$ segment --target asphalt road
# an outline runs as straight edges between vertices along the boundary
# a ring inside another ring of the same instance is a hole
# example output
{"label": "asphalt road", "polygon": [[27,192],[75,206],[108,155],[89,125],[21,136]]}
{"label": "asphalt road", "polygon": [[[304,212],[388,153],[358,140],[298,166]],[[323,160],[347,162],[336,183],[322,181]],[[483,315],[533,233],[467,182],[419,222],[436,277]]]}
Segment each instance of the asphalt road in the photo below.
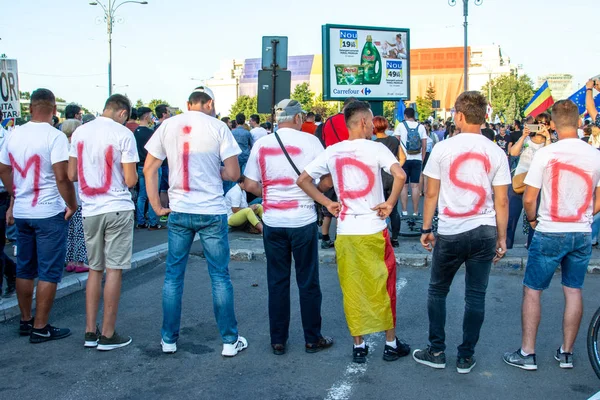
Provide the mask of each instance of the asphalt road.
{"label": "asphalt road", "polygon": [[[562,371],[552,357],[561,342],[560,334],[563,303],[560,281],[556,280],[543,298],[543,316],[537,349],[539,369],[536,373],[523,371],[505,365],[501,358],[503,352],[518,349],[520,342],[521,277],[513,275],[492,275],[488,292],[487,317],[476,353],[478,364],[470,375],[459,375],[454,367],[456,350],[461,338],[464,286],[461,272],[449,297],[447,331],[448,361],[446,370],[434,370],[416,363],[409,357],[390,363],[382,361],[383,335],[370,335],[371,351],[367,364],[357,366],[351,362],[352,342],[345,323],[340,290],[334,265],[321,266],[321,282],[323,294],[323,334],[335,336],[336,342],[334,348],[315,354],[305,354],[296,289],[292,294],[292,321],[287,355],[272,356],[269,344],[265,263],[234,263],[230,266],[236,297],[236,308],[240,331],[249,341],[249,348],[230,360],[220,356],[221,344],[213,315],[209,281],[205,261],[194,257],[190,263],[186,280],[181,336],[176,354],[166,355],[160,351],[161,298],[164,264],[138,270],[126,274],[117,330],[133,337],[133,343],[128,347],[105,353],[83,348],[84,319],[84,291],[56,301],[51,323],[73,329],[74,334],[65,340],[35,345],[17,335],[18,319],[0,325],[0,399],[331,399],[360,399],[383,398],[416,399],[586,399],[600,390],[600,383],[588,363],[584,336],[589,321],[598,304],[600,276],[588,276],[586,281],[584,326],[575,349],[575,369]],[[426,298],[428,270],[400,268],[398,275],[398,334],[415,348],[426,345],[427,333]]]}

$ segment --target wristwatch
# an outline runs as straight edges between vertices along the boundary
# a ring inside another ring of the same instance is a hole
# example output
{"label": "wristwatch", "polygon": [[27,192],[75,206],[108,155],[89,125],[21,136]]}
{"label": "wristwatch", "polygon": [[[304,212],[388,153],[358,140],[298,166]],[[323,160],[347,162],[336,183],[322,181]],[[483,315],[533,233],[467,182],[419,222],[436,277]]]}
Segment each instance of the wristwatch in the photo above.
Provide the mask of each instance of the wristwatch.
{"label": "wristwatch", "polygon": [[426,229],[422,229],[422,227],[420,231],[422,235],[423,234],[428,234],[433,232],[433,229],[432,228]]}

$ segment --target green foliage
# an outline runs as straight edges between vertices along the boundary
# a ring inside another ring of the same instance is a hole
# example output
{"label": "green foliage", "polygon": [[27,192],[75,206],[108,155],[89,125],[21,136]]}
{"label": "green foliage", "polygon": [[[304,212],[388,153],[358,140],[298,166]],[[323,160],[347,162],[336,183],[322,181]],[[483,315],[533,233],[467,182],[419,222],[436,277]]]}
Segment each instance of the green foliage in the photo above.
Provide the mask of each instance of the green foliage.
{"label": "green foliage", "polygon": [[159,99],[152,99],[147,105],[152,111],[154,113],[157,106],[163,104],[170,106],[170,105],[167,101]]}
{"label": "green foliage", "polygon": [[[522,117],[520,110],[523,110],[534,94],[533,82],[527,75],[517,76],[513,74],[498,77],[487,83],[481,89],[482,93],[487,97],[489,88],[491,84],[491,95],[492,99],[491,104],[495,114],[504,115],[507,123],[512,123],[514,119],[508,119],[507,111],[512,114],[515,109],[517,118]],[[514,96],[516,106],[509,111],[509,104]]]}
{"label": "green foliage", "polygon": [[304,110],[312,110],[313,106],[315,94],[311,91],[308,83],[304,82],[304,83],[297,85],[291,95],[291,99],[296,100],[301,103]]}
{"label": "green foliage", "polygon": [[323,118],[323,122],[327,118],[328,118],[338,113],[338,109],[339,110],[343,109],[341,103],[336,101],[324,101],[322,94],[314,97],[313,105],[310,110],[316,114],[320,114]]}
{"label": "green foliage", "polygon": [[135,104],[134,106],[135,108],[139,108],[144,106],[144,104],[142,100],[143,99],[138,99]]}
{"label": "green foliage", "polygon": [[436,100],[436,91],[432,84],[430,83],[426,91],[425,97],[428,101],[429,99],[431,103],[435,100]]}
{"label": "green foliage", "polygon": [[20,99],[29,100],[31,99],[31,93],[29,92],[23,92],[19,91]]}
{"label": "green foliage", "polygon": [[518,117],[520,117],[520,112],[516,102],[516,95],[513,93],[511,97],[508,105],[506,110],[504,114],[505,118],[505,122],[509,124],[512,124],[514,120]]}
{"label": "green foliage", "polygon": [[393,127],[395,123],[396,106],[396,102],[390,101],[384,101],[383,104],[384,111],[384,115],[383,115],[388,121],[391,125]]}
{"label": "green foliage", "polygon": [[56,97],[55,99],[57,103],[66,103],[68,102],[64,99],[60,97]]}
{"label": "green foliage", "polygon": [[431,100],[428,99],[424,97],[418,96],[416,99],[417,112],[419,115],[419,120],[423,121],[427,119],[432,113],[433,112]]}
{"label": "green foliage", "polygon": [[230,118],[234,121],[237,114],[241,113],[245,114],[246,120],[249,120],[250,115],[255,114],[260,115],[261,123],[270,120],[270,114],[257,114],[257,96],[252,97],[245,95],[243,96],[239,96],[237,100],[231,107],[230,114]]}

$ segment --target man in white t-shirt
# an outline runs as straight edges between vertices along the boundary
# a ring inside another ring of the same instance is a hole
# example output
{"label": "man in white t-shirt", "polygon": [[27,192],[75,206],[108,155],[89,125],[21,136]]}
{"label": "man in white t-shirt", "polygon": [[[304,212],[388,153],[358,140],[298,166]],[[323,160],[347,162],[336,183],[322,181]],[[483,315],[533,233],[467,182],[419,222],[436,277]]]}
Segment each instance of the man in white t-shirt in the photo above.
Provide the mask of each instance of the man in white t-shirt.
{"label": "man in white t-shirt", "polygon": [[[69,177],[74,182],[79,182],[79,195],[82,202],[83,225],[90,270],[86,288],[86,329],[84,347],[107,351],[126,346],[133,340],[128,336],[121,336],[115,332],[115,327],[120,295],[123,270],[131,268],[131,264],[135,207],[129,189],[135,185],[138,179],[136,167],[139,158],[134,134],[123,124],[128,120],[131,110],[130,101],[124,95],[114,94],[107,99],[102,116],[80,127],[72,136],[69,164]],[[97,331],[97,316],[101,293],[104,271],[106,271],[106,280],[104,290],[104,313],[101,333]]]}
{"label": "man in white t-shirt", "polygon": [[[506,155],[496,144],[481,135],[480,126],[486,119],[487,99],[479,92],[463,92],[455,102],[455,123],[461,134],[440,142],[433,149],[424,172],[428,179],[428,186],[425,198],[421,242],[424,248],[433,252],[432,266],[428,294],[429,336],[430,344],[427,349],[418,349],[412,354],[415,361],[433,368],[445,368],[446,362],[445,349],[446,298],[456,273],[462,264],[466,264],[465,308],[463,326],[463,343],[458,347],[457,372],[463,374],[469,373],[475,365],[474,353],[484,319],[485,309],[485,297],[492,263],[503,257],[506,251],[506,235],[508,216],[508,185],[512,182]],[[432,221],[437,206],[439,213],[439,224],[436,238],[432,231]]]}
{"label": "man in white t-shirt", "polygon": [[403,166],[407,179],[401,193],[402,215],[407,217],[408,213],[408,186],[410,185],[412,196],[413,216],[419,215],[419,207],[420,195],[419,191],[421,174],[426,154],[427,144],[427,132],[424,126],[415,120],[415,110],[412,108],[407,108],[404,112],[405,121],[399,123],[395,130],[394,134],[400,141],[402,147],[407,157],[406,161]]}
{"label": "man in white t-shirt", "polygon": [[[344,118],[349,134],[348,140],[330,146],[306,167],[297,184],[312,198],[328,208],[331,213],[338,218],[337,235],[335,246],[339,277],[344,299],[344,309],[350,333],[354,338],[353,359],[354,363],[364,363],[369,349],[364,340],[364,335],[382,331],[386,331],[386,343],[382,358],[387,361],[394,361],[410,353],[410,346],[396,338],[396,261],[385,219],[392,213],[406,177],[395,156],[384,144],[370,140],[374,129],[372,112],[367,102],[355,101],[344,107]],[[321,190],[333,186],[338,194],[339,203],[333,202],[318,190],[311,180],[331,174],[331,179],[321,184]],[[385,203],[381,173],[382,169],[393,176],[394,182],[390,196]]]}
{"label": "man in white t-shirt", "polygon": [[[300,294],[300,305],[307,353],[314,353],[329,347],[333,344],[333,338],[321,336],[321,307],[322,297],[319,280],[318,242],[315,205],[313,200],[295,184],[299,173],[324,150],[321,143],[312,135],[300,131],[303,121],[303,112],[301,104],[294,100],[284,99],[276,107],[278,129],[276,133],[263,138],[253,147],[245,170],[246,180],[246,190],[262,198],[264,211],[263,217],[264,241],[267,264],[269,314],[271,343],[274,354],[279,355],[284,354],[289,332],[290,312],[290,278],[292,255],[295,261],[296,279]],[[295,166],[286,158],[286,151]]]}
{"label": "man in white t-shirt", "polygon": [[243,227],[249,224],[255,230],[251,230],[250,233],[263,233],[263,225],[261,221],[263,214],[263,209],[261,204],[254,204],[249,207],[247,200],[247,194],[245,190],[245,176],[241,175],[236,184],[225,194],[225,200],[227,208],[228,224],[231,227]]}
{"label": "man in white t-shirt", "polygon": [[250,131],[252,138],[252,145],[253,145],[261,138],[268,135],[268,133],[266,129],[260,126],[260,117],[258,114],[254,114],[250,116],[250,120],[249,124],[252,129]]}
{"label": "man in white t-shirt", "polygon": [[[48,89],[38,89],[31,94],[31,121],[13,131],[8,138],[0,153],[0,177],[9,195],[13,197],[13,202],[7,212],[8,224],[13,224],[13,215],[18,229],[17,244],[18,248],[16,289],[21,313],[20,335],[24,336],[29,335],[31,344],[64,338],[70,335],[70,330],[51,326],[48,322],[56,291],[57,284],[61,280],[65,262],[68,221],[78,208],[74,187],[67,174],[68,158],[68,140],[64,134],[52,126],[52,116],[56,114],[56,103],[54,94]],[[38,279],[36,297],[36,316],[32,317],[32,301],[34,289],[34,281]]]}
{"label": "man in white t-shirt", "polygon": [[[573,347],[580,325],[583,309],[581,292],[592,251],[591,236],[591,226],[594,214],[600,212],[600,158],[596,149],[579,139],[577,133],[579,118],[578,106],[568,99],[553,104],[551,128],[558,132],[559,141],[536,151],[525,181],[526,187],[523,197],[524,209],[528,220],[535,232],[531,244],[523,283],[522,330],[522,344],[519,350],[504,355],[504,361],[509,365],[528,370],[537,370],[535,350],[536,338],[541,316],[541,294],[550,284],[556,270],[560,265],[565,302],[562,346],[555,352],[555,358],[561,368],[573,368]],[[541,190],[540,206],[536,216],[536,204]]]}
{"label": "man in white t-shirt", "polygon": [[[208,88],[201,86],[192,92],[188,100],[188,111],[164,121],[145,146],[148,151],[144,171],[150,204],[159,216],[169,215],[169,232],[163,300],[162,350],[166,353],[175,353],[180,331],[181,312],[184,278],[190,249],[196,234],[200,236],[211,279],[214,311],[223,344],[222,356],[232,357],[249,345],[246,339],[238,335],[238,329],[234,308],[234,294],[228,267],[230,256],[228,236],[227,209],[223,193],[223,180],[235,182],[241,174],[237,156],[242,152],[227,125],[215,117],[214,93]],[[169,210],[161,206],[157,191],[158,169],[165,158],[169,159]]]}
{"label": "man in white t-shirt", "polygon": [[[5,254],[3,246],[0,250],[0,295],[4,298],[8,298],[15,294],[16,290],[16,265],[14,261]],[[0,238],[5,238],[7,225],[6,216],[6,212],[10,206],[11,198],[0,180]],[[0,126],[0,153],[3,148],[9,135],[9,132]],[[3,276],[6,284],[6,288],[3,293],[1,292]]]}

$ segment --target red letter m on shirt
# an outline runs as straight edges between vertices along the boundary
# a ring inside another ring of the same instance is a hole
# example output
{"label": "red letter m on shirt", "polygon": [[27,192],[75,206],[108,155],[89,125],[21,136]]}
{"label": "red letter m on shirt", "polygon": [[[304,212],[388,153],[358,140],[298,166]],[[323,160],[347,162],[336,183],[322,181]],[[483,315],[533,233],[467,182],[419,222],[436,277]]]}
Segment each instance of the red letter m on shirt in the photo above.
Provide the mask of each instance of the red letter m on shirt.
{"label": "red letter m on shirt", "polygon": [[34,175],[33,188],[34,196],[32,202],[32,207],[35,207],[38,203],[40,187],[39,188],[40,179],[41,159],[39,155],[35,155],[31,157],[27,160],[24,169],[19,165],[11,154],[9,154],[9,158],[12,166],[14,170],[20,174],[23,179],[25,178],[30,168],[33,166],[34,171]]}

